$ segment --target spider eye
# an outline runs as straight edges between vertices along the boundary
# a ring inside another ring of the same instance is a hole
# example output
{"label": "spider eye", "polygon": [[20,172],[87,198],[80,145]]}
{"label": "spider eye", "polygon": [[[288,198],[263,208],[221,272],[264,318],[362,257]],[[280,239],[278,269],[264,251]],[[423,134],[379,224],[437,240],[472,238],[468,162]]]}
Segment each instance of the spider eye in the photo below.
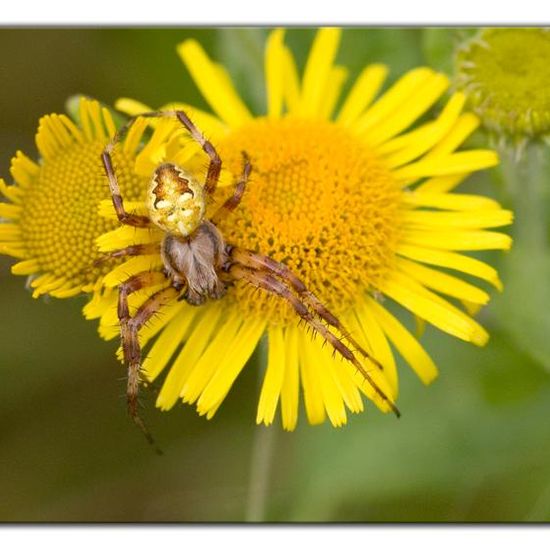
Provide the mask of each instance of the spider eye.
{"label": "spider eye", "polygon": [[188,236],[196,229],[203,219],[205,211],[205,196],[202,188],[190,174],[173,164],[163,164],[156,169],[152,177],[147,198],[147,204],[149,211],[149,216],[153,222],[163,230],[171,234],[177,235]]}

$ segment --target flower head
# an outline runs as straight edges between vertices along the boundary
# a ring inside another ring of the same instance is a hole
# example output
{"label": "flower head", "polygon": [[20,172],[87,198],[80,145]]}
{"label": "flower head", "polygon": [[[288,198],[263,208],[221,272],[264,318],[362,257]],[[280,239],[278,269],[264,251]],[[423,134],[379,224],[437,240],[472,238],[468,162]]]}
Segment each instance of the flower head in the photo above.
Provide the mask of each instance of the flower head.
{"label": "flower head", "polygon": [[[13,256],[20,261],[11,267],[14,274],[30,276],[34,297],[46,294],[61,298],[92,291],[110,267],[96,262],[101,258],[94,241],[101,234],[116,227],[116,223],[98,215],[98,202],[110,195],[98,156],[116,127],[108,110],[100,106],[98,102],[82,98],[79,107],[80,122],[78,126],[66,116],[54,114],[45,116],[40,120],[35,142],[42,159],[38,164],[19,151],[12,160],[10,169],[15,183],[10,186],[0,179],[0,192],[8,201],[0,204],[0,215],[6,221],[0,225],[0,252]],[[124,149],[117,157],[117,165],[121,175],[121,185],[129,198],[142,198],[143,181],[133,173],[133,163],[138,141],[135,134],[126,140]]]}
{"label": "flower head", "polygon": [[547,62],[550,55],[550,31],[544,28],[488,28],[482,30],[462,45],[456,55],[457,79],[457,86],[466,93],[469,103],[487,129],[499,137],[516,142],[523,140],[547,135],[550,130],[550,68]]}
{"label": "flower head", "polygon": [[[479,124],[474,114],[462,113],[464,94],[454,94],[436,118],[410,129],[439,99],[450,84],[445,76],[423,67],[408,72],[378,98],[388,69],[378,64],[366,66],[337,110],[347,70],[335,64],[340,34],[336,29],[322,29],[316,37],[302,79],[279,29],[270,35],[266,49],[267,114],[255,117],[241,100],[224,69],[210,60],[195,40],[182,43],[177,50],[215,114],[207,114],[185,104],[172,104],[163,108],[183,108],[216,147],[224,163],[220,199],[228,196],[240,168],[242,150],[249,154],[254,171],[240,206],[219,226],[227,242],[265,254],[285,263],[337,314],[356,339],[384,365],[384,373],[376,372],[377,382],[394,399],[398,382],[392,345],[427,384],[436,376],[436,367],[415,337],[385,306],[391,300],[450,335],[483,346],[489,335],[469,314],[488,302],[488,292],[443,269],[474,276],[502,288],[495,269],[468,255],[464,251],[510,248],[510,237],[491,229],[511,223],[512,215],[489,198],[452,192],[471,172],[497,165],[497,154],[488,150],[456,151]],[[388,409],[353,366],[333,357],[320,338],[310,338],[290,306],[278,298],[238,282],[224,298],[197,308],[177,301],[140,333],[143,346],[154,339],[143,365],[145,376],[150,381],[167,371],[156,405],[167,410],[179,400],[196,404],[198,412],[210,418],[216,412],[262,336],[267,333],[268,359],[256,421],[271,424],[280,403],[283,426],[290,430],[296,426],[301,386],[309,422],[320,423],[328,416],[334,426],[346,423],[346,410],[363,411],[363,392],[383,410]],[[183,164],[204,180],[204,154],[195,143],[174,134],[160,159]],[[157,230],[120,228],[97,239],[105,253],[131,244],[160,242],[163,233]],[[106,276],[105,286],[113,287],[150,266],[159,269],[159,255],[132,258]],[[92,308],[106,337],[118,334],[114,296]],[[116,106],[132,116],[151,109],[146,106],[124,98]],[[163,285],[161,280],[133,302],[136,308]],[[466,312],[448,300],[457,299]],[[114,216],[106,202],[104,214]]]}

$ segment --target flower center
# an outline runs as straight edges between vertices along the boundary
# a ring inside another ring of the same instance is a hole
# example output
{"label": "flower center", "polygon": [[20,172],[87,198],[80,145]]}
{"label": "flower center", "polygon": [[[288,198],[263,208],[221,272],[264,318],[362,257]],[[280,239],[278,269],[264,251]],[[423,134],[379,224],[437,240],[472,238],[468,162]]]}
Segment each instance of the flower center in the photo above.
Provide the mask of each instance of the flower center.
{"label": "flower center", "polygon": [[[391,264],[398,236],[400,191],[390,172],[370,149],[344,128],[325,121],[302,120],[288,117],[281,120],[258,119],[234,132],[219,147],[221,156],[226,166],[236,175],[242,170],[242,150],[251,157],[252,171],[248,187],[238,208],[225,219],[220,228],[228,243],[266,254],[287,265],[337,314],[342,314],[363,292],[376,290],[379,281]],[[237,284],[229,293],[247,315],[258,315],[273,322],[294,322],[295,315],[290,307],[283,307],[280,299],[271,299],[263,292],[258,294],[246,284]]]}
{"label": "flower center", "polygon": [[502,28],[504,29],[486,29],[459,50],[457,58],[458,83],[468,94],[472,106],[489,130],[516,135],[535,136],[550,130],[550,50],[550,33],[544,29]]}
{"label": "flower center", "polygon": [[[38,260],[42,270],[82,285],[94,283],[113,266],[108,264],[94,267],[93,263],[100,257],[95,241],[98,236],[117,227],[119,223],[106,219],[98,214],[99,201],[110,198],[108,184],[100,162],[100,155],[106,143],[99,140],[72,145],[54,158],[45,160],[35,183],[27,192],[20,223],[29,255]],[[130,200],[144,199],[144,195],[136,196],[137,189],[146,190],[146,182],[136,183],[133,168],[133,160],[123,153],[117,153],[114,159],[120,186],[124,197]]]}

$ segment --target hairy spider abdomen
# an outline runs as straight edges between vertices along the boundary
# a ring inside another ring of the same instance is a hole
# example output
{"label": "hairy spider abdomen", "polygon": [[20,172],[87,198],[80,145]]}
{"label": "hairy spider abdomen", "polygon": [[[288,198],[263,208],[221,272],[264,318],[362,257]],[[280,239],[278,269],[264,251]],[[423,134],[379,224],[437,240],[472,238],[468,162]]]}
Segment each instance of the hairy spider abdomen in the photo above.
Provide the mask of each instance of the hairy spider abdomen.
{"label": "hairy spider abdomen", "polygon": [[207,220],[204,220],[190,237],[182,237],[171,235],[166,235],[162,243],[161,254],[167,274],[176,285],[182,285],[186,288],[183,297],[190,305],[199,305],[205,302],[207,298],[220,299],[225,293],[226,289],[225,284],[218,278],[218,273],[226,259],[224,240],[221,234],[215,225]]}

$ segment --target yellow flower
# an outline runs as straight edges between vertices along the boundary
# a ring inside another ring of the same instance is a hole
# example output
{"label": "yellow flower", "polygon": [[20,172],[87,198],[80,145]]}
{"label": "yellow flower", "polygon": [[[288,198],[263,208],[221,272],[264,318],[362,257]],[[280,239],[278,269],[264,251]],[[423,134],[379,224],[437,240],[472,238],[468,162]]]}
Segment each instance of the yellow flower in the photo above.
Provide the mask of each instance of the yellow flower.
{"label": "yellow flower", "polygon": [[[451,273],[457,271],[502,288],[494,268],[462,252],[510,248],[510,238],[491,229],[511,223],[512,215],[489,198],[453,192],[471,172],[497,165],[497,154],[488,150],[456,151],[479,124],[475,115],[462,112],[464,95],[455,93],[433,120],[425,117],[448,87],[447,77],[423,67],[408,72],[380,96],[388,70],[379,63],[365,67],[343,100],[340,96],[348,71],[335,63],[340,34],[335,28],[318,32],[301,79],[280,29],[268,38],[265,59],[267,114],[257,117],[243,104],[223,67],[212,62],[196,41],[185,41],[177,50],[215,114],[206,113],[183,103],[169,106],[184,109],[217,148],[224,162],[216,204],[229,195],[240,169],[243,149],[251,157],[253,173],[241,204],[219,227],[229,243],[267,254],[291,268],[341,320],[354,338],[384,365],[384,372],[367,363],[370,374],[391,399],[397,398],[398,384],[394,351],[398,351],[426,384],[437,375],[436,367],[418,341],[390,311],[392,301],[449,334],[482,346],[489,335],[470,315],[490,300],[487,292]],[[126,260],[105,260],[104,254],[134,244],[158,244],[164,235],[160,230],[119,226],[113,210],[107,181],[98,156],[116,130],[110,115],[97,102],[82,99],[78,126],[61,114],[43,118],[36,138],[42,161],[37,164],[18,152],[12,164],[13,186],[0,181],[0,190],[8,201],[0,203],[0,252],[19,258],[13,272],[31,276],[36,295],[47,293],[60,297],[94,291],[84,311],[88,318],[100,318],[100,335],[111,339],[120,333],[116,308],[118,284],[141,271],[157,271],[149,287],[129,296],[131,314],[158,289],[166,286],[159,254],[152,252]],[[301,386],[308,420],[320,424],[327,416],[335,427],[346,423],[346,411],[363,411],[363,393],[385,412],[389,408],[351,364],[334,357],[319,337],[312,338],[288,304],[239,282],[221,299],[196,308],[175,299],[139,333],[142,345],[149,345],[142,370],[149,382],[166,373],[156,405],[169,410],[179,399],[196,405],[199,413],[211,417],[217,410],[263,335],[267,336],[268,359],[258,407],[257,423],[272,424],[279,403],[284,428],[292,431],[297,421]],[[146,215],[145,192],[154,167],[166,160],[183,166],[203,181],[206,160],[201,148],[172,120],[139,119],[115,152],[113,162],[127,209]],[[117,107],[132,115],[151,109],[132,100],[120,100]],[[149,140],[143,137],[148,125],[154,128]],[[465,311],[448,301],[455,298]],[[422,116],[425,122],[410,129]]]}
{"label": "yellow flower", "polygon": [[[12,273],[29,276],[34,298],[46,294],[61,298],[100,289],[101,277],[113,267],[98,261],[101,257],[94,240],[104,232],[115,228],[117,224],[99,215],[98,201],[110,197],[99,155],[115,131],[115,125],[107,109],[101,107],[98,102],[82,98],[79,105],[79,127],[66,116],[54,114],[42,117],[36,136],[36,143],[42,162],[36,163],[19,151],[11,161],[11,173],[15,183],[9,186],[0,178],[0,192],[8,201],[0,203],[0,217],[5,219],[0,225],[0,252],[14,257],[21,261],[12,266]],[[146,181],[136,176],[133,170],[134,158],[144,127],[142,123],[127,137],[121,154],[117,155],[117,166],[121,175],[121,184],[127,197],[135,199],[142,197]]]}
{"label": "yellow flower", "polygon": [[[267,254],[291,268],[343,322],[351,334],[384,365],[383,374],[371,365],[372,376],[393,400],[399,387],[393,350],[397,350],[426,384],[438,374],[434,363],[410,331],[388,309],[392,300],[419,318],[458,338],[484,346],[489,335],[470,315],[490,300],[487,292],[451,273],[455,270],[502,288],[497,273],[491,266],[462,252],[510,248],[511,239],[491,229],[511,223],[513,215],[488,198],[453,191],[471,172],[497,165],[497,155],[491,150],[456,151],[478,125],[477,116],[463,112],[464,94],[454,93],[437,117],[410,129],[440,98],[449,85],[447,77],[424,67],[409,71],[379,97],[388,69],[378,64],[366,66],[344,100],[339,100],[348,71],[335,63],[341,32],[326,28],[317,33],[301,79],[281,29],[270,33],[265,54],[267,113],[255,117],[239,97],[224,68],[210,60],[196,40],[187,40],[177,50],[215,115],[211,115],[185,104],[171,104],[163,109],[183,109],[217,148],[223,161],[220,198],[228,196],[241,169],[241,151],[247,151],[254,170],[240,206],[219,226],[228,243]],[[293,430],[298,418],[300,386],[309,423],[322,423],[327,415],[335,427],[347,423],[346,409],[355,413],[363,411],[363,393],[383,410],[389,409],[351,364],[332,356],[330,346],[323,346],[322,338],[312,338],[290,307],[280,299],[244,284],[233,285],[225,297],[197,308],[176,300],[139,333],[142,345],[150,344],[142,367],[148,382],[166,373],[156,406],[169,410],[179,400],[196,404],[199,414],[213,417],[263,335],[267,335],[268,359],[257,414],[257,423],[272,424],[279,403],[284,429]],[[205,156],[196,143],[178,133],[173,120],[172,127],[156,160],[180,163],[204,180]],[[121,227],[98,238],[99,248],[106,253],[133,244],[159,243],[164,234],[159,230]],[[162,265],[158,253],[132,258],[105,276],[104,285],[112,289],[131,276],[145,270],[160,270]],[[108,294],[88,305],[87,316],[100,318],[100,329],[105,338],[118,335],[116,296]],[[168,283],[159,275],[152,287],[133,296],[132,310]],[[122,99],[116,107],[132,116],[152,109],[134,100]],[[143,202],[128,203],[137,213],[148,214]],[[104,215],[115,218],[108,200],[101,205]],[[448,301],[455,298],[469,314]]]}

